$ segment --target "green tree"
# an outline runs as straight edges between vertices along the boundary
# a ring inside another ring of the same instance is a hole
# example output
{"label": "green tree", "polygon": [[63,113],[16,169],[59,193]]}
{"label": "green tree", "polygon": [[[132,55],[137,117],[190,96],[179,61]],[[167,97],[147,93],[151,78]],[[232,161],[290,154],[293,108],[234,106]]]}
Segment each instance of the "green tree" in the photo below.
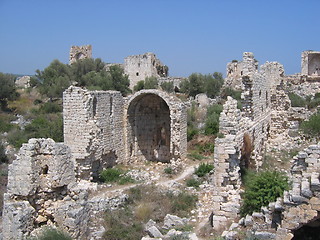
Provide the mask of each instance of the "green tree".
{"label": "green tree", "polygon": [[312,115],[309,120],[305,121],[302,122],[300,126],[304,133],[312,136],[319,137],[320,135],[320,112],[317,113]]}
{"label": "green tree", "polygon": [[5,109],[7,105],[7,101],[16,99],[19,95],[16,91],[15,82],[15,78],[13,75],[9,74],[5,74],[0,72],[0,86],[1,84],[0,91],[0,105],[1,109]]}
{"label": "green tree", "polygon": [[218,133],[219,131],[219,121],[220,113],[222,112],[223,108],[223,106],[218,104],[216,104],[209,106],[207,109],[207,118],[205,123],[205,127],[204,131],[206,135],[213,135]]}
{"label": "green tree", "polygon": [[[107,83],[109,80],[112,86],[107,88],[108,87],[102,87],[103,90],[116,90],[121,92],[123,94],[121,95],[126,95],[132,91],[129,88],[130,80],[129,82],[128,75],[124,74],[124,69],[119,66],[115,65],[110,67],[108,72],[106,72],[107,78]],[[100,72],[103,73],[104,73],[104,71]]]}
{"label": "green tree", "polygon": [[262,206],[267,206],[270,202],[274,202],[277,198],[282,196],[284,190],[288,190],[289,186],[288,182],[288,178],[283,174],[279,172],[275,171],[264,171],[266,172],[252,173],[247,173],[244,179],[245,187],[245,191],[243,197],[243,204],[240,211],[241,215],[244,216],[247,214],[251,214],[255,211],[260,211]]}
{"label": "green tree", "polygon": [[172,81],[168,82],[162,82],[160,86],[162,89],[163,90],[169,93],[175,92],[174,91],[174,85]]}
{"label": "green tree", "polygon": [[213,75],[204,75],[205,89],[205,91],[208,97],[213,98],[215,98],[219,93],[224,81],[222,74],[223,73],[215,72],[214,71]]}
{"label": "green tree", "polygon": [[145,81],[144,82],[144,88],[147,89],[157,89],[158,87],[158,79],[156,77],[152,76],[153,77],[146,77]]}
{"label": "green tree", "polygon": [[136,92],[141,90],[144,89],[144,84],[145,84],[144,80],[139,80],[141,81],[138,81],[136,85],[134,87],[134,91]]}
{"label": "green tree", "polygon": [[95,85],[90,82],[91,78],[85,77],[88,73],[92,72],[96,73],[100,72],[105,69],[104,68],[105,64],[100,58],[92,59],[94,58],[87,58],[89,59],[84,59],[76,61],[75,63],[71,64],[72,79],[77,82],[81,86],[88,86]]}
{"label": "green tree", "polygon": [[63,91],[71,85],[72,78],[72,74],[69,65],[64,64],[57,60],[54,60],[49,66],[42,71],[38,70],[36,70],[36,75],[37,77],[41,82],[39,86],[39,90],[41,94],[44,94],[48,96],[51,100],[54,98],[61,98],[62,96]]}
{"label": "green tree", "polygon": [[188,78],[181,82],[180,87],[180,91],[194,97],[195,96],[200,93],[206,93],[208,97],[215,98],[220,91],[221,86],[223,85],[223,81],[224,81],[221,73],[215,72],[215,73],[211,75],[211,74],[204,75],[199,73],[192,73]]}

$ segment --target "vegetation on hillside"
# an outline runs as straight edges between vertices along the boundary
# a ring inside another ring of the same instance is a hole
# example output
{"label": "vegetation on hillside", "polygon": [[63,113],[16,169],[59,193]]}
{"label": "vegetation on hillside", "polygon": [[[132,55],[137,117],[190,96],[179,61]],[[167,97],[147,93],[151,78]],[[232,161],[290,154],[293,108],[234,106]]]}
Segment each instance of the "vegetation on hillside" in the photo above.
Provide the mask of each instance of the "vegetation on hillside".
{"label": "vegetation on hillside", "polygon": [[80,60],[70,65],[62,63],[55,59],[48,67],[41,71],[37,69],[36,76],[39,81],[37,84],[40,92],[51,99],[56,98],[61,98],[64,90],[72,84],[76,84],[79,86],[86,87],[92,90],[115,90],[120,91],[124,96],[131,92],[129,88],[129,81],[128,76],[124,74],[124,70],[118,65],[110,66],[106,72],[104,68],[105,64],[101,59],[87,59]]}
{"label": "vegetation on hillside", "polygon": [[145,235],[144,228],[144,224],[151,219],[158,223],[163,221],[165,216],[168,214],[173,214],[182,217],[186,217],[192,209],[196,207],[197,197],[191,194],[185,192],[173,193],[169,191],[164,191],[153,185],[141,185],[128,190],[128,201],[121,207],[115,210],[107,210],[105,217],[105,226],[106,230],[103,237],[109,240],[116,240],[120,239],[123,240],[140,239]]}
{"label": "vegetation on hillside", "polygon": [[200,93],[206,93],[208,97],[212,98],[216,97],[219,93],[224,81],[224,80],[221,73],[216,72],[211,75],[211,74],[204,75],[199,73],[195,73],[191,74],[188,78],[181,82],[180,87],[180,92],[181,92],[193,97]]}
{"label": "vegetation on hillside", "polygon": [[243,203],[240,212],[243,217],[247,214],[251,214],[256,211],[259,212],[262,206],[267,206],[270,202],[274,202],[277,198],[282,196],[284,191],[289,189],[288,178],[283,174],[279,172],[275,171],[265,171],[256,173],[252,172],[246,172],[244,179],[245,190],[243,196]]}

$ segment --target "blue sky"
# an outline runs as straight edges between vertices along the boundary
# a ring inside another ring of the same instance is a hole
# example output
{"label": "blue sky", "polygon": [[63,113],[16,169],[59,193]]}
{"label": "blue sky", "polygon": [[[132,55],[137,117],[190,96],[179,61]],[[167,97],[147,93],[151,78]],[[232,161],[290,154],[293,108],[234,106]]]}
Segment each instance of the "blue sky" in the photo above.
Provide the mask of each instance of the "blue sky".
{"label": "blue sky", "polygon": [[217,71],[225,74],[226,63],[234,59],[242,60],[242,52],[252,51],[261,65],[266,61],[277,61],[283,64],[287,74],[300,73],[300,62],[301,52],[305,50],[320,50],[319,12],[320,6],[320,0],[270,0],[266,1],[250,0],[103,0],[0,0],[0,72],[26,74],[34,74],[36,69],[44,70],[54,58],[67,64],[71,45],[80,45],[91,44],[93,48],[93,58],[101,57],[103,61],[121,63],[126,56],[154,52],[163,63],[169,66],[169,75],[174,76],[187,76],[194,72],[206,74]]}

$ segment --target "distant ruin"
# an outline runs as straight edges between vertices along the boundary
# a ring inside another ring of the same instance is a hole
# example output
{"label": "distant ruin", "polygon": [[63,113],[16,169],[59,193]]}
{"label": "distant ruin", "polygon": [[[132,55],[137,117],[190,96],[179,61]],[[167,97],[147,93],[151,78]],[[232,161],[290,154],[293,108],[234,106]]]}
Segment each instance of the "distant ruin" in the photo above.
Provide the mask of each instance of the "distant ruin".
{"label": "distant ruin", "polygon": [[150,77],[154,77],[158,78],[163,77],[167,77],[168,75],[168,67],[162,64],[159,59],[157,59],[154,53],[144,53],[146,54],[139,55],[135,55],[126,57],[124,61],[124,71],[129,77],[130,82],[130,86],[131,90],[136,85],[138,81],[145,80],[145,78]]}
{"label": "distant ruin", "polygon": [[83,46],[72,46],[70,50],[69,60],[69,64],[75,63],[78,60],[90,58],[92,58],[92,46],[90,45],[85,45]]}
{"label": "distant ruin", "polygon": [[[94,188],[93,182],[97,181],[99,173],[102,169],[120,164],[129,165],[144,163],[150,161],[168,163],[184,160],[187,154],[187,110],[188,102],[183,102],[176,97],[160,90],[143,90],[125,98],[118,91],[92,91],[72,86],[63,93],[64,143],[56,143],[50,139],[32,139],[20,149],[17,157],[9,167],[8,190],[4,197],[3,218],[3,239],[23,239],[40,226],[47,225],[57,225],[66,230],[76,239],[87,239],[92,227],[92,216],[104,211],[106,207],[116,207],[126,198],[116,192],[106,191],[104,199],[89,198],[90,189]],[[222,236],[235,236],[234,226],[252,227],[259,239],[290,239],[306,225],[319,224],[320,204],[320,144],[315,144],[310,146],[295,157],[289,176],[293,183],[293,188],[285,193],[283,197],[261,209],[261,213],[255,213],[239,221],[239,213],[241,201],[241,168],[249,168],[260,169],[262,162],[262,155],[268,141],[281,136],[285,138],[289,136],[289,129],[298,120],[305,118],[303,110],[291,108],[290,101],[284,87],[288,83],[301,88],[306,83],[306,94],[317,89],[319,72],[320,53],[307,51],[302,53],[302,73],[286,77],[283,65],[277,62],[267,62],[259,67],[252,52],[244,52],[242,61],[233,61],[227,65],[227,75],[225,86],[242,90],[242,110],[238,109],[236,100],[228,96],[219,119],[220,125],[219,137],[215,139],[214,160],[215,171],[210,180],[200,191],[207,204],[205,209],[199,214],[199,219],[209,221],[215,230],[227,229]],[[124,70],[132,79],[132,85],[148,76],[166,77],[167,71],[153,53],[125,58]],[[73,53],[73,59],[79,59],[86,55],[81,53],[77,58],[76,47]]]}

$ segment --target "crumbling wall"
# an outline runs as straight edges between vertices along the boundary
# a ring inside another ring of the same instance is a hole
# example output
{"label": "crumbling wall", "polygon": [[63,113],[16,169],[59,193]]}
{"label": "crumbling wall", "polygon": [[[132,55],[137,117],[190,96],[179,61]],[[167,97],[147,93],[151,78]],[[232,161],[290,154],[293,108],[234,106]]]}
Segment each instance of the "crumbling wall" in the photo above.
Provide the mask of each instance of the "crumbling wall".
{"label": "crumbling wall", "polygon": [[[276,202],[269,203],[269,205],[261,208],[261,212],[256,212],[241,219],[238,223],[234,223],[231,228],[222,234],[229,239],[238,239],[241,227],[246,227],[241,230],[249,231],[257,239],[275,239],[279,240],[296,238],[297,239],[310,239],[300,230],[305,226],[315,227],[319,228],[320,200],[320,183],[319,179],[320,175],[320,143],[316,145],[311,145],[303,151],[293,158],[293,162],[289,176],[289,180],[292,184],[292,189],[285,191],[283,197],[278,198]],[[299,233],[304,235],[297,236]]]}
{"label": "crumbling wall", "polygon": [[320,77],[320,52],[314,51],[303,51],[301,55],[301,74],[307,76],[311,78],[314,77]]}
{"label": "crumbling wall", "polygon": [[186,106],[177,98],[159,90],[143,90],[130,97],[126,103],[125,109],[126,117],[126,144],[127,159],[133,160],[148,160],[168,162],[172,159],[184,158],[186,156],[187,148],[186,128],[187,128]]}
{"label": "crumbling wall", "polygon": [[135,55],[126,57],[124,61],[124,71],[129,77],[130,82],[130,86],[131,90],[136,85],[138,81],[145,80],[146,77],[151,77],[153,76],[158,78],[163,77],[167,77],[168,75],[168,68],[160,62],[161,61],[155,57],[157,56],[153,53],[146,53],[142,55]]}
{"label": "crumbling wall", "polygon": [[76,87],[71,87],[65,91],[63,96],[64,134],[64,138],[65,144],[69,146],[76,162],[77,176],[79,178],[88,180],[97,177],[97,173],[106,167],[125,162],[124,144],[123,119],[123,110],[124,100],[120,92],[114,91],[89,91]]}
{"label": "crumbling wall", "polygon": [[78,60],[89,58],[92,58],[92,46],[90,45],[86,45],[82,46],[72,46],[70,50],[69,60],[69,64],[71,64],[77,61]]}
{"label": "crumbling wall", "polygon": [[[52,223],[57,223],[58,225],[68,227],[69,231],[76,237],[80,237],[80,231],[85,232],[86,225],[85,221],[76,221],[81,215],[71,217],[67,217],[67,212],[71,213],[71,209],[75,212],[79,207],[85,212],[84,207],[77,204],[71,200],[67,203],[71,206],[64,212],[58,212],[57,205],[63,205],[67,204],[66,199],[71,192],[75,181],[74,162],[72,161],[70,149],[62,143],[56,143],[50,139],[30,139],[28,143],[23,145],[18,153],[17,157],[9,167],[8,183],[7,192],[4,197],[3,218],[3,233],[4,239],[23,239],[30,234],[33,229],[42,225]],[[82,214],[84,219],[86,215]]]}
{"label": "crumbling wall", "polygon": [[242,83],[242,77],[245,76],[250,76],[256,72],[258,71],[258,62],[254,57],[253,53],[249,52],[244,52],[243,55],[243,59],[244,60],[240,61],[235,60],[227,64],[226,77],[224,85],[226,87],[230,87],[237,90],[241,90],[243,86]]}

